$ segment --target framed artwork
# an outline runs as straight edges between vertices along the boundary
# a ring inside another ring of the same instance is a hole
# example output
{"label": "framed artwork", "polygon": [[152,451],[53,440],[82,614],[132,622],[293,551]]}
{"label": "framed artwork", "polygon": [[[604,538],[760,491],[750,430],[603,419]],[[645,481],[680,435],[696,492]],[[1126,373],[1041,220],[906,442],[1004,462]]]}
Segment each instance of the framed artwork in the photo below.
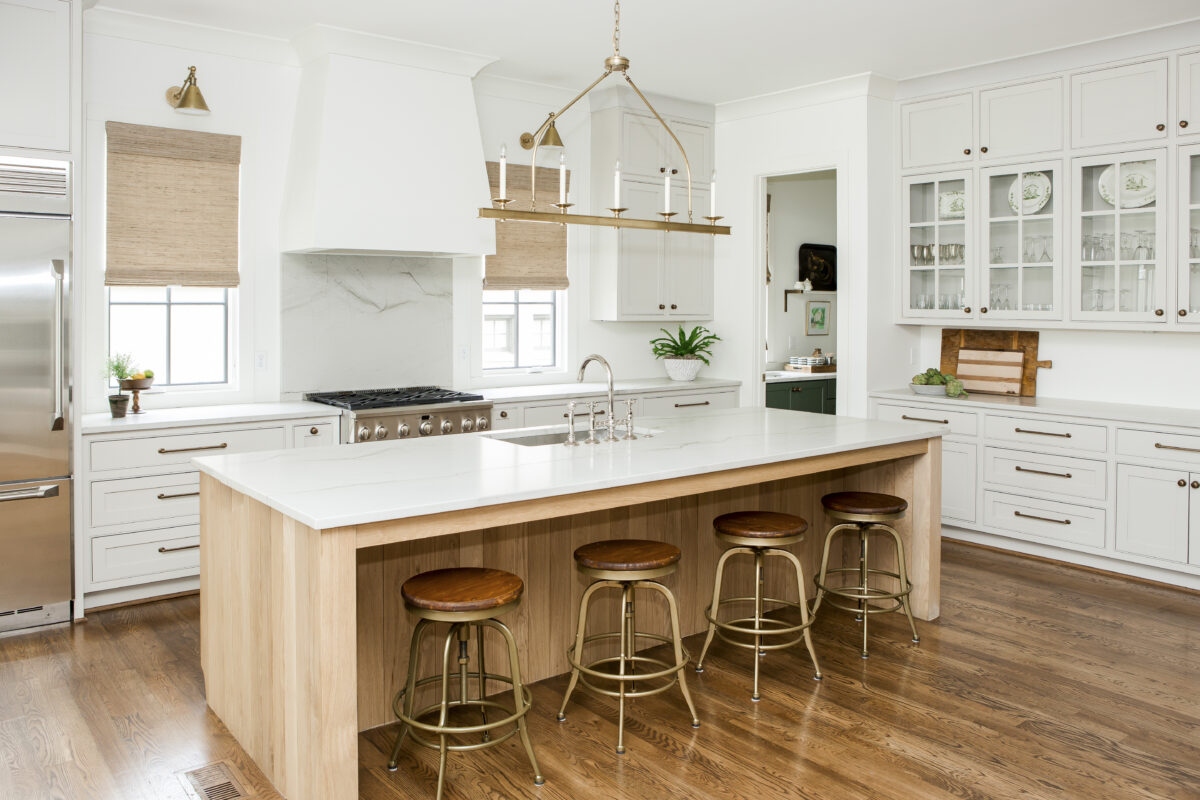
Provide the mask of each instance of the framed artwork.
{"label": "framed artwork", "polygon": [[799,247],[799,270],[798,281],[810,280],[814,290],[832,291],[837,289],[837,253],[836,246],[819,244],[805,243]]}
{"label": "framed artwork", "polygon": [[830,301],[810,300],[807,302],[806,335],[829,335],[829,315],[831,305]]}

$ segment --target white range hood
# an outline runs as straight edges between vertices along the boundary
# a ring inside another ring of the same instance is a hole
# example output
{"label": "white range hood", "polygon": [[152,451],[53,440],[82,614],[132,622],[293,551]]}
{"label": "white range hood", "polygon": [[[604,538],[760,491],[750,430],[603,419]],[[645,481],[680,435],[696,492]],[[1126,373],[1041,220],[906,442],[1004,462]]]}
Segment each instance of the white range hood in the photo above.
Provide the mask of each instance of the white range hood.
{"label": "white range hood", "polygon": [[281,242],[284,252],[443,256],[475,256],[495,253],[494,222],[477,219],[477,208],[490,205],[490,194],[471,79],[490,58],[323,26],[312,26],[293,42],[303,63],[281,226]]}

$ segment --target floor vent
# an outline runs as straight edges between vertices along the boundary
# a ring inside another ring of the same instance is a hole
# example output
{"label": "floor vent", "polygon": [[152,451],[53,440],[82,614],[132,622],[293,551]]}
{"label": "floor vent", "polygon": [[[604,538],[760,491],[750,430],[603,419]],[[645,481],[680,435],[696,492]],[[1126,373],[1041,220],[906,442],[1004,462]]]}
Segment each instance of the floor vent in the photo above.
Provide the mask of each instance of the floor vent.
{"label": "floor vent", "polygon": [[232,767],[224,762],[217,762],[183,773],[182,777],[186,788],[195,800],[245,800],[251,797],[243,787],[243,783]]}

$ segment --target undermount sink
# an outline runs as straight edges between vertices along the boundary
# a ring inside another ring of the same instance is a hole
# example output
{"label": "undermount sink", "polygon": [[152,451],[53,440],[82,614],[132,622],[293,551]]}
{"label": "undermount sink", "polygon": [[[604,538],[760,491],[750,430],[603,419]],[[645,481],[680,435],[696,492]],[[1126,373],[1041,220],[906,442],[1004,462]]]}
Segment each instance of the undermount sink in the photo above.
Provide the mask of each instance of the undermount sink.
{"label": "undermount sink", "polygon": [[567,441],[568,432],[558,432],[508,436],[489,433],[488,437],[524,446],[541,446],[555,444],[561,444]]}
{"label": "undermount sink", "polygon": [[[535,446],[562,445],[568,440],[568,433],[564,426],[554,426],[548,428],[484,434],[485,437],[522,446]],[[637,438],[650,438],[657,431],[634,427]],[[586,444],[589,437],[588,431],[576,429],[576,440],[578,444]],[[607,442],[607,432],[604,428],[596,431],[596,440],[600,442]],[[623,430],[617,430],[617,442],[621,441]]]}

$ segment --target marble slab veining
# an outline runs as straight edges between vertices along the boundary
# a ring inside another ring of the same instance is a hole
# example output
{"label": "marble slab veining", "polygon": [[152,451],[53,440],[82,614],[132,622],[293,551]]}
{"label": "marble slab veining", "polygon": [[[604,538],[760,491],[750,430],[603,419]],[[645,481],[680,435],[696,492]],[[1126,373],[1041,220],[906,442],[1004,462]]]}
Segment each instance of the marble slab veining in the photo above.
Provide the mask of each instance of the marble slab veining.
{"label": "marble slab veining", "polygon": [[822,455],[942,436],[949,426],[922,423],[892,422],[773,409],[740,408],[711,411],[683,417],[641,419],[640,426],[658,431],[654,437],[599,445],[527,447],[477,433],[451,436],[196,458],[193,462],[207,474],[310,527],[320,529],[368,523],[595,490]]}

